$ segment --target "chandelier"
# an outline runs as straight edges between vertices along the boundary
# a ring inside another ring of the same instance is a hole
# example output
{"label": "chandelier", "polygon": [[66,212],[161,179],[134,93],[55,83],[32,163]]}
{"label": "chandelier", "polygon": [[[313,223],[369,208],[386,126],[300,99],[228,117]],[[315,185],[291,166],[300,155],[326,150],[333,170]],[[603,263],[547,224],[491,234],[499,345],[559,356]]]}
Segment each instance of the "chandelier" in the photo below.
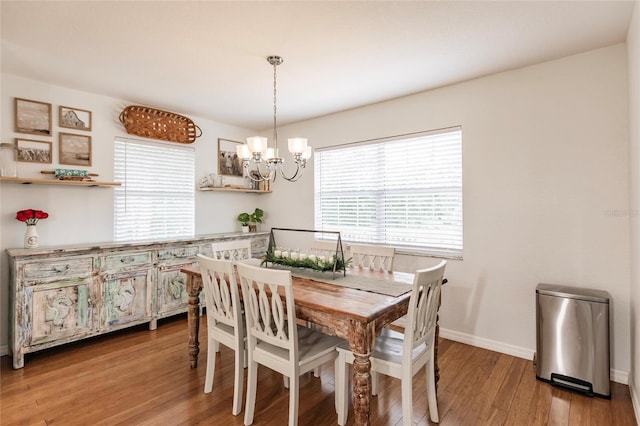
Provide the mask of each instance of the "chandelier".
{"label": "chandelier", "polygon": [[277,66],[283,63],[283,58],[279,56],[268,56],[267,60],[273,67],[273,134],[274,148],[268,147],[268,139],[264,137],[254,136],[247,138],[246,144],[237,145],[237,156],[242,160],[244,169],[248,177],[255,182],[268,181],[275,181],[278,173],[287,181],[295,182],[302,176],[307,160],[311,157],[312,147],[307,144],[307,139],[298,137],[288,139],[288,149],[292,156],[297,170],[290,176],[286,176],[283,169],[284,159],[279,157],[277,131]]}

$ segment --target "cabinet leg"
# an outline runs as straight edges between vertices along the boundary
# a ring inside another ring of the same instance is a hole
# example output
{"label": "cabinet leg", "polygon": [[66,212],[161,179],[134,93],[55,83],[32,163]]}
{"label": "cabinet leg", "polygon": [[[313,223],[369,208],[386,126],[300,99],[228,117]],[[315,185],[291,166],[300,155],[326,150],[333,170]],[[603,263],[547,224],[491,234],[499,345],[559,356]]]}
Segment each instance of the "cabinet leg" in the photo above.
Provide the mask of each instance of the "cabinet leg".
{"label": "cabinet leg", "polygon": [[22,353],[18,353],[14,352],[12,357],[13,363],[13,368],[16,369],[20,369],[24,367],[24,356]]}
{"label": "cabinet leg", "polygon": [[155,318],[151,320],[149,324],[149,330],[151,330],[152,331],[157,329],[157,318]]}

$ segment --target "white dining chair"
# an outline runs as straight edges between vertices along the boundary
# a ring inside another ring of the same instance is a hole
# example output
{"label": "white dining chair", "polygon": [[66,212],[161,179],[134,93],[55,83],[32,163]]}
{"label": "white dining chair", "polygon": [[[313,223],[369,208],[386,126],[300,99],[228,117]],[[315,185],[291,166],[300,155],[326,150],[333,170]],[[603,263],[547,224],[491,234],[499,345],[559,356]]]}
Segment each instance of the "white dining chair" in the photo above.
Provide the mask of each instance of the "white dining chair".
{"label": "white dining chair", "polygon": [[318,254],[329,256],[336,254],[337,245],[337,241],[313,240],[310,244],[310,249]]}
{"label": "white dining chair", "polygon": [[[447,261],[443,261],[432,268],[416,271],[407,314],[409,320],[404,334],[404,338],[386,334],[377,337],[374,350],[370,358],[372,372],[383,374],[400,379],[403,420],[405,426],[413,424],[412,378],[426,365],[427,394],[429,413],[432,422],[439,423],[435,383],[434,359],[435,329],[442,282]],[[347,345],[343,344],[337,348],[339,355],[335,362],[336,406],[338,414],[338,424],[342,426],[346,423],[348,412],[348,364],[353,364],[354,357]]]}
{"label": "white dining chair", "polygon": [[388,272],[392,271],[395,254],[395,248],[386,246],[365,245],[351,244],[349,248],[349,254],[352,259],[351,266]]}
{"label": "white dining chair", "polygon": [[330,336],[303,326],[296,324],[294,295],[290,271],[269,269],[238,263],[237,268],[241,283],[247,326],[248,376],[244,423],[249,426],[253,423],[256,399],[258,364],[266,366],[288,378],[289,388],[289,426],[298,425],[299,385],[299,376],[322,364],[335,360],[338,355],[336,348],[343,340],[334,336]]}
{"label": "white dining chair", "polygon": [[216,259],[236,261],[252,258],[251,244],[251,240],[247,239],[243,239],[241,240],[235,240],[219,242],[215,242],[211,244],[213,256],[212,257]]}
{"label": "white dining chair", "polygon": [[246,364],[245,335],[245,326],[233,262],[226,260],[217,260],[198,254],[197,259],[200,267],[206,304],[208,345],[207,356],[207,362],[204,391],[206,393],[212,392],[214,380],[216,357],[220,344],[226,346],[234,351],[235,364],[232,414],[237,415],[241,412],[244,376],[244,368]]}
{"label": "white dining chair", "polygon": [[[211,244],[212,252],[212,256],[214,259],[223,260],[238,261],[252,258],[251,243],[251,239],[243,239],[241,240],[233,240],[218,242],[214,242]],[[200,316],[202,316],[204,308],[206,307],[206,301],[200,304]],[[219,353],[219,346],[216,342],[215,351]]]}

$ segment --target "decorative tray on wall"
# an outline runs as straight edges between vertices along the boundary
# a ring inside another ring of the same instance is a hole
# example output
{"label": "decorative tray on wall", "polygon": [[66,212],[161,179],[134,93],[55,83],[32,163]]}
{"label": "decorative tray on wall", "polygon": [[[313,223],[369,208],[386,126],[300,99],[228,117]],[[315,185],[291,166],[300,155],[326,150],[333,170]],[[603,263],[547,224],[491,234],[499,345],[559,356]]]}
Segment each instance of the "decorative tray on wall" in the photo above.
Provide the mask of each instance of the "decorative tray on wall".
{"label": "decorative tray on wall", "polygon": [[201,130],[190,118],[177,114],[150,107],[134,105],[130,105],[123,110],[119,117],[127,132],[134,135],[149,138],[188,144],[192,143],[203,134]]}

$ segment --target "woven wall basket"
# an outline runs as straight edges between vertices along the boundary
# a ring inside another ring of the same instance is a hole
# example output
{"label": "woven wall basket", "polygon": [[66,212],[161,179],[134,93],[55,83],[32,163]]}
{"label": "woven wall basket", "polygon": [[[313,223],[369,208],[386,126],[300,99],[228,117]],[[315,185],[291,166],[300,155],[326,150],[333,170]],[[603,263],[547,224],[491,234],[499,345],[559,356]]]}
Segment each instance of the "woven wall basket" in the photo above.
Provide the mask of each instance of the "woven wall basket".
{"label": "woven wall basket", "polygon": [[143,137],[188,144],[193,142],[202,135],[201,129],[190,119],[184,116],[154,108],[135,105],[130,105],[125,108],[120,115],[120,120],[126,129],[127,133]]}

